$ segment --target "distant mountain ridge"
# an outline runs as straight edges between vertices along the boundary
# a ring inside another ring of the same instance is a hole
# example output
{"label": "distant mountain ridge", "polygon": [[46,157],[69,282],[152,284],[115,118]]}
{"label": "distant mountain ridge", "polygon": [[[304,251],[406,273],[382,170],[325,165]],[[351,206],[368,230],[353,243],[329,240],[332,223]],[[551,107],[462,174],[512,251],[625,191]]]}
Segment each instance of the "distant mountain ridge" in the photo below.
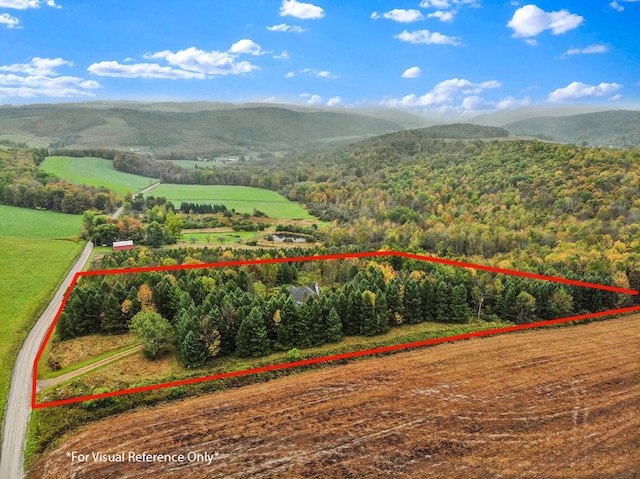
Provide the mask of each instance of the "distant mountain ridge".
{"label": "distant mountain ridge", "polygon": [[349,112],[289,108],[276,106],[246,105],[240,107],[202,102],[185,104],[169,103],[95,102],[97,103],[34,105],[0,108],[0,129],[7,131],[38,137],[47,141],[54,147],[69,148],[99,148],[132,149],[165,156],[171,154],[193,157],[200,155],[244,154],[285,151],[356,140],[403,129],[403,125],[397,122]]}
{"label": "distant mountain ridge", "polygon": [[640,145],[640,111],[626,110],[611,110],[605,111],[558,117],[539,117],[510,123],[504,126],[512,135],[525,135],[547,140],[582,145],[626,148]]}

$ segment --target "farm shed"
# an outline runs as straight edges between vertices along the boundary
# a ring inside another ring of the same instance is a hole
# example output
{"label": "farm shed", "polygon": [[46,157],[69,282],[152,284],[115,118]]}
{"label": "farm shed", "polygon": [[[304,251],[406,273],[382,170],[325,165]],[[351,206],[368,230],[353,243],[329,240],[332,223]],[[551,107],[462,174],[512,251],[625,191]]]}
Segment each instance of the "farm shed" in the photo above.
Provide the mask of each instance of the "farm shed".
{"label": "farm shed", "polygon": [[114,251],[125,250],[130,250],[134,248],[133,240],[127,240],[125,241],[119,241],[113,242],[113,249]]}

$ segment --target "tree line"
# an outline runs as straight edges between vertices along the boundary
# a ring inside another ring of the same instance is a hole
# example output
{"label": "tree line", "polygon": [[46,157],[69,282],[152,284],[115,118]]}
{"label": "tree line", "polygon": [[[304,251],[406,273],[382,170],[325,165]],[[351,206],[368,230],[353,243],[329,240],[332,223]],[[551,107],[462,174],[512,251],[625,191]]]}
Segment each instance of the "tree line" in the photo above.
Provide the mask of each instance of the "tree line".
{"label": "tree line", "polygon": [[[487,274],[479,276],[460,269],[434,264],[419,264],[394,257],[388,260],[365,262],[358,260],[268,263],[236,268],[206,268],[186,271],[156,272],[100,278],[85,278],[73,291],[58,322],[57,331],[61,340],[92,333],[116,334],[130,331],[142,338],[149,356],[154,358],[173,344],[185,367],[199,367],[210,358],[227,355],[259,357],[275,351],[312,347],[341,340],[346,336],[384,334],[393,327],[430,321],[444,323],[465,323],[477,318],[525,323],[571,315],[578,312],[597,311],[615,307],[618,297],[611,292]],[[290,287],[301,278],[321,277],[320,295],[308,292],[304,300],[294,297]]]}

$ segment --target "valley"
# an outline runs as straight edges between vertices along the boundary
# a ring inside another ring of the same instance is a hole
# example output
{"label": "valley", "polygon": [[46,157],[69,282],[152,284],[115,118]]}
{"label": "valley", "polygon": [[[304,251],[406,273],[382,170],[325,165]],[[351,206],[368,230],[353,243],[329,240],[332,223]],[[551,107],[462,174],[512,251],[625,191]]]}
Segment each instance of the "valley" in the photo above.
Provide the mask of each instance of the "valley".
{"label": "valley", "polygon": [[[18,258],[32,236],[44,242],[34,257],[55,254],[57,243],[75,245],[78,253],[85,240],[99,245],[87,267],[91,270],[162,266],[177,267],[208,263],[388,250],[405,251],[634,290],[640,287],[638,256],[638,149],[596,148],[520,139],[501,128],[456,124],[393,132],[341,145],[330,144],[292,152],[274,144],[273,153],[224,163],[196,161],[183,165],[180,150],[117,151],[105,143],[87,141],[81,150],[61,150],[4,148],[0,192],[5,221],[0,229],[7,237],[6,256]],[[38,364],[38,402],[57,401],[350,352],[638,305],[638,296],[499,277],[490,273],[392,260],[310,265],[254,266],[221,271],[148,273],[81,281]],[[544,435],[566,444],[565,410],[554,405],[526,406],[532,415],[511,420],[506,411],[492,408],[511,393],[514,408],[525,407],[525,392],[507,392],[510,372],[504,372],[505,383],[490,379],[484,397],[466,390],[440,402],[438,385],[402,371],[434,370],[430,363],[409,363],[394,374],[375,358],[350,364],[231,378],[34,410],[29,431],[26,460],[30,477],[47,477],[44,469],[67,475],[83,465],[56,462],[55,451],[84,428],[100,427],[98,420],[117,421],[144,408],[161,411],[167,401],[175,405],[254,390],[273,391],[279,382],[328,393],[306,383],[305,378],[353,368],[366,376],[343,378],[332,388],[339,398],[322,399],[301,390],[287,393],[327,404],[331,411],[314,411],[309,423],[326,423],[328,433],[317,437],[302,424],[257,423],[266,435],[259,443],[272,448],[278,458],[267,462],[258,444],[242,456],[239,447],[252,441],[241,434],[218,439],[236,444],[237,463],[219,450],[229,464],[219,477],[241,475],[241,463],[258,475],[312,476],[316,467],[330,475],[412,476],[427,465],[442,478],[463,470],[472,477],[495,473],[537,477],[549,470],[518,461],[506,468],[504,460],[483,465],[477,444],[496,452],[498,439],[536,451]],[[477,389],[478,370],[461,358],[466,353],[486,365],[488,378],[498,377],[500,360],[478,346],[504,340],[498,337],[425,348],[424,353],[460,348],[459,356],[436,359],[448,375],[446,384],[471,384]],[[171,333],[151,359],[146,341],[132,326],[136,317],[153,315],[165,321]],[[439,408],[466,419],[453,422],[442,415],[420,416],[412,405],[416,397],[396,396],[410,384],[437,401]],[[302,445],[311,437],[331,454],[312,447],[287,455],[271,424]],[[558,362],[567,364],[581,352],[566,354],[560,335],[575,328],[554,328],[505,338],[556,334]],[[613,386],[627,387],[634,368],[622,362],[621,375],[602,389],[589,382],[583,391],[622,394]],[[293,306],[289,291],[315,284],[321,289],[319,299]],[[332,419],[344,402],[347,423],[373,425],[355,437]],[[607,325],[626,332],[634,315],[576,327],[577,332]],[[514,365],[536,362],[541,352],[526,356],[529,347],[503,339],[523,357],[513,356]],[[389,435],[405,447],[391,449],[395,463],[378,450]],[[427,447],[417,428],[426,428],[433,439],[422,456],[404,452]],[[545,374],[556,374],[549,368],[524,381],[537,392]],[[212,474],[210,469],[182,464],[178,474]],[[193,440],[213,434],[199,425],[211,419],[197,416]],[[593,426],[620,432],[619,424],[609,417]],[[354,417],[361,408],[371,408],[382,421]],[[126,124],[107,119],[112,141]],[[132,250],[112,251],[112,242],[133,240]],[[473,420],[470,397],[489,420]],[[391,402],[394,393],[402,414],[379,408]],[[104,463],[88,474],[115,474]],[[552,418],[531,430],[518,427],[544,418]],[[15,284],[32,301],[36,289]],[[388,356],[401,362],[421,351]],[[601,458],[602,471],[619,471]],[[458,401],[464,410],[448,411],[447,405]],[[369,382],[378,369],[385,383]],[[601,414],[620,415],[615,404]],[[154,442],[158,453],[172,448]],[[367,391],[354,399],[348,395],[359,389]],[[587,348],[586,342],[576,338],[575,347]],[[65,270],[53,261],[50,267],[61,273]],[[24,280],[38,280],[29,269]],[[276,395],[268,400],[282,403],[286,399]],[[93,125],[91,135],[107,128]],[[567,388],[567,377],[556,379]],[[236,417],[222,408],[218,414]],[[575,458],[582,468],[587,459]],[[506,448],[513,458],[520,452]],[[110,217],[120,207],[121,217]]]}

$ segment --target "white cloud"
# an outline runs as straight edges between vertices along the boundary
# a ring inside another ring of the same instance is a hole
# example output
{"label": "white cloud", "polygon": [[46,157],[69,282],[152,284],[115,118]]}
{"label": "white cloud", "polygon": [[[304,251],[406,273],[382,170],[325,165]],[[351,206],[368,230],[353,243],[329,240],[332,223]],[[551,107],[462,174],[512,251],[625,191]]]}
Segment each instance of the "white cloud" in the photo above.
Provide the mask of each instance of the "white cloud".
{"label": "white cloud", "polygon": [[295,73],[293,72],[289,72],[285,74],[285,78],[291,78],[295,76]]}
{"label": "white cloud", "polygon": [[19,25],[20,21],[19,19],[10,15],[6,13],[0,15],[0,24],[5,26],[10,29],[15,28]]}
{"label": "white cloud", "polygon": [[266,52],[262,51],[260,45],[256,44],[256,43],[249,39],[242,39],[232,45],[229,51],[231,53],[240,54],[245,53],[243,54],[259,55],[268,53],[272,52]]}
{"label": "white cloud", "polygon": [[34,57],[30,62],[22,64],[16,64],[0,66],[0,71],[5,71],[28,74],[28,75],[47,76],[56,75],[55,69],[61,66],[73,66],[72,62],[59,58],[52,59],[48,58]]}
{"label": "white cloud", "polygon": [[438,10],[434,12],[427,15],[428,18],[436,18],[443,22],[452,22],[454,17],[455,13],[454,11],[448,11]]}
{"label": "white cloud", "polygon": [[116,61],[103,61],[92,64],[88,69],[93,74],[103,76],[130,78],[163,79],[202,79],[218,75],[236,75],[260,69],[259,67],[246,61],[238,61],[237,56],[241,54],[248,54],[257,55],[267,53],[262,51],[259,45],[248,39],[243,39],[233,44],[229,52],[211,51],[206,51],[193,47],[175,52],[165,50],[143,55],[144,59],[164,61],[168,65],[163,65],[159,63],[146,63],[122,64]]}
{"label": "white cloud", "polygon": [[310,105],[314,105],[318,104],[322,102],[322,97],[316,94],[314,94],[310,96],[309,100],[307,100],[306,104]]}
{"label": "white cloud", "polygon": [[121,64],[116,61],[103,61],[91,64],[88,68],[88,72],[100,76],[127,78],[164,79],[204,79],[206,76],[202,73],[177,69],[167,66],[163,66],[153,63]]}
{"label": "white cloud", "polygon": [[[620,12],[624,11],[624,6],[617,1],[615,0],[608,5],[612,8],[619,12]],[[640,0],[618,0],[621,2],[629,2],[631,3],[635,2],[640,1]]]}
{"label": "white cloud", "polygon": [[301,70],[300,69],[300,73],[304,73],[316,76],[322,78],[326,78],[335,79],[339,77],[327,70],[318,70],[309,68],[306,68]]}
{"label": "white cloud", "polygon": [[370,15],[372,19],[387,19],[403,23],[411,23],[417,21],[424,20],[425,17],[423,15],[419,10],[413,9],[393,9],[393,10],[383,13],[374,12]]}
{"label": "white cloud", "polygon": [[536,36],[546,30],[551,30],[553,34],[561,34],[578,27],[585,20],[582,16],[571,13],[565,9],[558,11],[546,12],[535,5],[530,4],[517,9],[507,26],[514,30],[512,37],[523,38]]}
{"label": "white cloud", "polygon": [[283,32],[288,32],[301,33],[307,31],[307,29],[305,29],[299,26],[295,25],[289,25],[285,23],[280,23],[282,24],[274,25],[266,28],[270,31]]}
{"label": "white cloud", "polygon": [[285,50],[283,50],[281,54],[275,55],[272,57],[275,59],[289,59],[290,57],[289,53]]}
{"label": "white cloud", "polygon": [[589,96],[595,96],[599,97],[608,95],[612,95],[618,92],[622,87],[622,85],[615,83],[600,83],[599,85],[593,86],[579,82],[574,81],[567,86],[566,87],[557,89],[548,95],[548,100],[553,103],[563,102],[569,100],[573,100]]}
{"label": "white cloud", "polygon": [[436,32],[431,32],[428,30],[419,30],[412,32],[405,30],[394,37],[404,42],[416,44],[438,44],[461,45],[461,39],[458,37],[452,37]]}
{"label": "white cloud", "polygon": [[0,72],[0,98],[9,98],[13,97],[22,98],[47,97],[86,97],[95,96],[92,91],[100,87],[99,83],[95,81],[72,76],[59,76],[55,68],[63,66],[72,66],[71,62],[59,58],[53,59],[36,57],[28,63],[6,65],[0,66],[0,71],[11,72],[6,74]]}
{"label": "white cloud", "polygon": [[[501,82],[494,80],[487,81],[479,83],[474,83],[465,79],[455,78],[438,83],[431,91],[421,96],[414,94],[407,95],[400,99],[391,99],[386,102],[387,106],[398,107],[408,107],[431,106],[449,105],[463,97],[471,95],[476,95],[487,89],[494,89],[502,86]],[[478,100],[468,100],[472,102]]]}
{"label": "white cloud", "polygon": [[38,9],[43,3],[50,7],[57,8],[62,8],[56,4],[54,0],[47,0],[44,2],[41,0],[0,0],[0,8],[5,8],[21,10],[32,9]]}
{"label": "white cloud", "polygon": [[411,78],[411,79],[420,77],[422,73],[421,69],[420,68],[416,66],[417,67],[411,67],[404,71],[405,72],[401,75],[402,77],[403,78]]}
{"label": "white cloud", "polygon": [[331,107],[338,106],[342,103],[342,101],[341,97],[338,96],[330,98],[327,102],[327,106]]}
{"label": "white cloud", "polygon": [[324,11],[321,7],[308,3],[303,3],[296,0],[283,0],[280,10],[280,16],[292,16],[301,19],[319,19],[324,17]]}
{"label": "white cloud", "polygon": [[510,109],[518,107],[526,106],[530,104],[530,98],[526,97],[520,100],[513,97],[507,97],[500,101],[495,104],[496,109],[501,110]]}
{"label": "white cloud", "polygon": [[207,52],[193,47],[187,49],[174,52],[166,50],[143,56],[148,59],[162,59],[171,65],[187,72],[194,72],[209,75],[222,75],[247,73],[260,68],[246,61],[237,61],[235,55],[227,52],[211,51]]}
{"label": "white cloud", "polygon": [[581,49],[580,48],[570,49],[565,52],[562,56],[563,57],[580,54],[587,54],[604,53],[608,51],[608,46],[604,45],[595,44]]}
{"label": "white cloud", "polygon": [[426,18],[436,18],[443,22],[452,22],[456,13],[463,7],[468,5],[469,6],[475,7],[479,6],[477,0],[423,0],[420,4],[420,8],[434,8],[437,10],[428,14]]}
{"label": "white cloud", "polygon": [[616,101],[622,98],[624,96],[621,94],[617,94],[609,98],[610,101]]}
{"label": "white cloud", "polygon": [[535,46],[538,45],[538,41],[535,39],[530,38],[526,38],[525,40],[524,38],[525,43],[531,46]]}
{"label": "white cloud", "polygon": [[611,7],[617,11],[620,12],[624,11],[624,6],[620,5],[617,1],[614,0],[609,4],[610,6]]}

